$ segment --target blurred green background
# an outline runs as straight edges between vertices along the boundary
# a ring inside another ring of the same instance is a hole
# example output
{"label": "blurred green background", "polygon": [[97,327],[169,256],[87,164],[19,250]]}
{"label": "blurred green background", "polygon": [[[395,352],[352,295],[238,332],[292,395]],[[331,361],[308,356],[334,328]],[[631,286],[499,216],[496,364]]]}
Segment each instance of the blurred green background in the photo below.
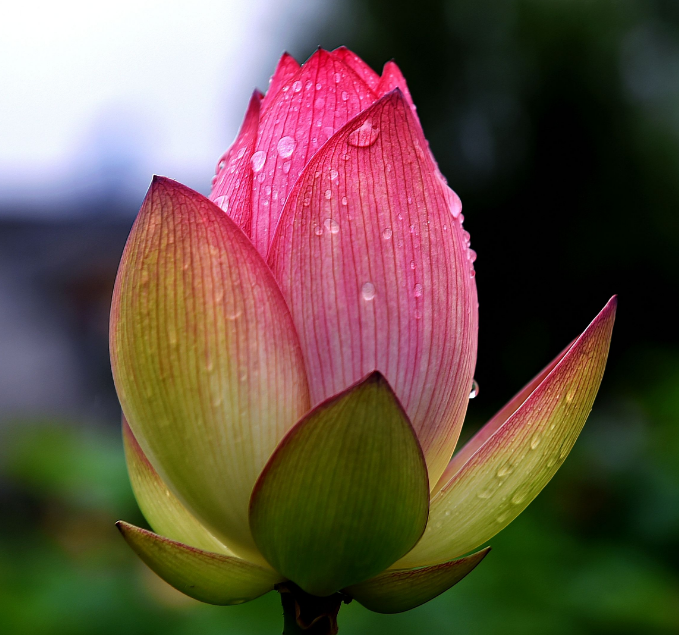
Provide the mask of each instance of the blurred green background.
{"label": "blurred green background", "polygon": [[[319,44],[329,49],[345,43],[377,69],[394,57],[406,76],[426,133],[442,171],[463,200],[466,226],[479,257],[476,266],[480,301],[479,396],[470,405],[467,437],[584,328],[614,292],[620,302],[609,366],[594,411],[575,449],[551,484],[517,521],[491,541],[493,552],[469,578],[431,603],[403,615],[378,616],[353,603],[340,611],[341,634],[388,633],[623,635],[679,633],[679,340],[676,299],[679,282],[679,4],[674,0],[417,0],[357,0],[342,5],[290,43],[289,49],[301,62]],[[143,525],[127,480],[106,350],[106,312],[115,268],[132,216],[120,221],[88,220],[73,225],[2,223],[1,262],[25,262],[27,253],[68,251],[68,240],[87,241],[107,257],[83,273],[82,263],[60,258],[58,266],[31,278],[62,299],[60,318],[71,324],[87,378],[86,395],[97,395],[92,417],[20,416],[0,413],[0,633],[48,635],[277,633],[283,627],[276,593],[236,608],[207,607],[182,596],[152,575],[124,544],[112,524],[120,518]],[[36,238],[36,227],[51,238]]]}

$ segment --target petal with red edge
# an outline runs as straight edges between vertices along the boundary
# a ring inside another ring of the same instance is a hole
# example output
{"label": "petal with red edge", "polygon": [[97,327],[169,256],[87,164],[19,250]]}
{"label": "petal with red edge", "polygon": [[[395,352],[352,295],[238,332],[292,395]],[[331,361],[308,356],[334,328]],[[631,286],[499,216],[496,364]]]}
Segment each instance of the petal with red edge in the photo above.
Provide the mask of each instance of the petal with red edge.
{"label": "petal with red edge", "polygon": [[169,488],[198,520],[239,555],[261,560],[248,529],[248,505],[253,485],[281,437],[308,409],[308,390],[298,341],[285,301],[265,262],[233,221],[205,197],[169,179],[155,177],[128,240],[117,277],[111,312],[110,344],[114,381],[127,420],[144,452]]}
{"label": "petal with red edge", "polygon": [[230,216],[239,227],[249,234],[252,214],[252,204],[251,200],[252,180],[251,159],[256,144],[260,110],[261,94],[256,90],[250,101],[242,126],[236,139],[230,148],[221,158],[218,163],[210,197],[213,202]]}
{"label": "petal with red edge", "polygon": [[547,376],[573,345],[573,341],[546,367],[518,393],[479,430],[452,458],[432,492],[434,494],[450,480],[468,460],[505,422],[526,400],[535,389]]}
{"label": "petal with red edge", "polygon": [[489,540],[522,512],[552,478],[572,448],[590,412],[604,372],[616,310],[616,302],[613,298],[523,403],[477,450],[432,499],[429,523],[422,540],[409,554],[395,565],[399,568],[421,566],[456,557]]}
{"label": "petal with red edge", "polygon": [[301,67],[298,73],[284,84],[261,119],[258,141],[252,162],[254,172],[252,240],[259,252],[265,256],[286,199],[304,166],[325,142],[344,124],[374,101],[375,95],[363,80],[330,53],[320,49]]}
{"label": "petal with red edge", "polygon": [[355,72],[372,90],[376,90],[380,80],[380,76],[364,61],[356,54],[343,45],[332,51],[332,54]]}
{"label": "petal with red edge", "polygon": [[300,65],[291,55],[286,52],[281,57],[275,71],[270,80],[268,89],[262,101],[262,112],[265,112],[272,102],[275,96],[285,83],[299,71]]}
{"label": "petal with red edge", "polygon": [[334,395],[376,368],[384,374],[408,413],[426,455],[431,485],[438,480],[453,452],[467,406],[476,356],[478,307],[470,252],[459,218],[459,199],[440,181],[420,127],[402,95],[397,90],[382,98],[334,136],[307,165],[286,205],[268,260],[291,309],[303,350],[314,404]]}
{"label": "petal with red edge", "polygon": [[250,515],[252,533],[261,552],[272,566],[307,592],[319,596],[327,596],[348,585],[366,580],[384,570],[417,542],[426,524],[429,495],[426,468],[421,450],[407,417],[384,378],[378,373],[373,373],[361,382],[311,411],[286,435],[262,473],[253,491]]}
{"label": "petal with red edge", "polygon": [[416,109],[409,91],[405,78],[397,65],[394,61],[390,61],[385,64],[381,78],[375,90],[380,97],[390,92],[396,88],[400,89],[411,108],[414,112]]}
{"label": "petal with red edge", "polygon": [[488,554],[490,546],[480,551],[464,558],[427,567],[387,571],[366,582],[346,588],[345,592],[371,611],[389,614],[407,611],[430,601],[456,584],[469,574]]}
{"label": "petal with red edge", "polygon": [[155,532],[168,538],[202,550],[233,556],[233,552],[206,529],[181,503],[167,487],[146,457],[136,440],[127,422],[123,416],[123,437],[125,453],[130,480],[135,497],[144,516]]}
{"label": "petal with red edge", "polygon": [[155,534],[122,521],[118,521],[117,526],[127,543],[144,562],[160,577],[173,587],[196,600],[215,605],[236,605],[252,600],[272,590],[276,584],[285,579],[274,571],[238,558],[197,549]]}

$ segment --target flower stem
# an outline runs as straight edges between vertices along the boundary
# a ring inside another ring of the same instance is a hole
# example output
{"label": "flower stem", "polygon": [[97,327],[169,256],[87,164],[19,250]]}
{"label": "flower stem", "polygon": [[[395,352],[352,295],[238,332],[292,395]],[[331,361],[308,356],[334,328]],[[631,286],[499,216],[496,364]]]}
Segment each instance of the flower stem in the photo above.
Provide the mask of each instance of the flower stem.
{"label": "flower stem", "polygon": [[341,593],[326,597],[321,597],[310,595],[293,583],[289,581],[280,584],[275,587],[281,595],[284,618],[284,628],[283,635],[338,635],[337,615],[342,602],[349,603],[352,599]]}

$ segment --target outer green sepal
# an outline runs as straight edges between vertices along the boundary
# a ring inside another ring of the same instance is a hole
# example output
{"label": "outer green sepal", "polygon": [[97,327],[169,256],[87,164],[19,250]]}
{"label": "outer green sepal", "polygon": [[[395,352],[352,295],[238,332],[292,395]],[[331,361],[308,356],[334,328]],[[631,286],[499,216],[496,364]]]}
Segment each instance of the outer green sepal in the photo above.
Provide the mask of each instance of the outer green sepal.
{"label": "outer green sepal", "polygon": [[491,547],[486,548],[464,558],[426,567],[412,569],[392,570],[385,572],[366,582],[348,587],[344,591],[368,609],[380,613],[398,613],[413,609],[433,599],[459,582],[477,566],[489,552]]}
{"label": "outer green sepal", "polygon": [[175,588],[193,598],[206,603],[220,605],[242,604],[273,590],[274,585],[284,580],[282,576],[275,572],[239,558],[203,551],[160,536],[122,521],[118,521],[116,525],[127,542],[139,557],[160,577]]}
{"label": "outer green sepal", "polygon": [[424,457],[408,418],[383,376],[375,372],[339,395],[321,404],[304,417],[282,440],[257,481],[250,504],[250,525],[255,542],[268,562],[278,571],[312,595],[327,596],[349,585],[364,581],[381,572],[412,548],[423,532],[428,513],[428,480]]}

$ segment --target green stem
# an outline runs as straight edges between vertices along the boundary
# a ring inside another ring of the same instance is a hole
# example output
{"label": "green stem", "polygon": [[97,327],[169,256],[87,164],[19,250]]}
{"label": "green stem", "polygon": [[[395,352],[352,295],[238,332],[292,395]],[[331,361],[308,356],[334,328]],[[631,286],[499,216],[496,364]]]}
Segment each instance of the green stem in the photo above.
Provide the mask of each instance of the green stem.
{"label": "green stem", "polygon": [[284,628],[283,635],[336,635],[338,631],[337,620],[337,615],[342,602],[348,603],[351,599],[343,594],[339,593],[326,597],[318,597],[309,594],[290,581],[279,584],[276,588],[281,595],[284,618]]}

